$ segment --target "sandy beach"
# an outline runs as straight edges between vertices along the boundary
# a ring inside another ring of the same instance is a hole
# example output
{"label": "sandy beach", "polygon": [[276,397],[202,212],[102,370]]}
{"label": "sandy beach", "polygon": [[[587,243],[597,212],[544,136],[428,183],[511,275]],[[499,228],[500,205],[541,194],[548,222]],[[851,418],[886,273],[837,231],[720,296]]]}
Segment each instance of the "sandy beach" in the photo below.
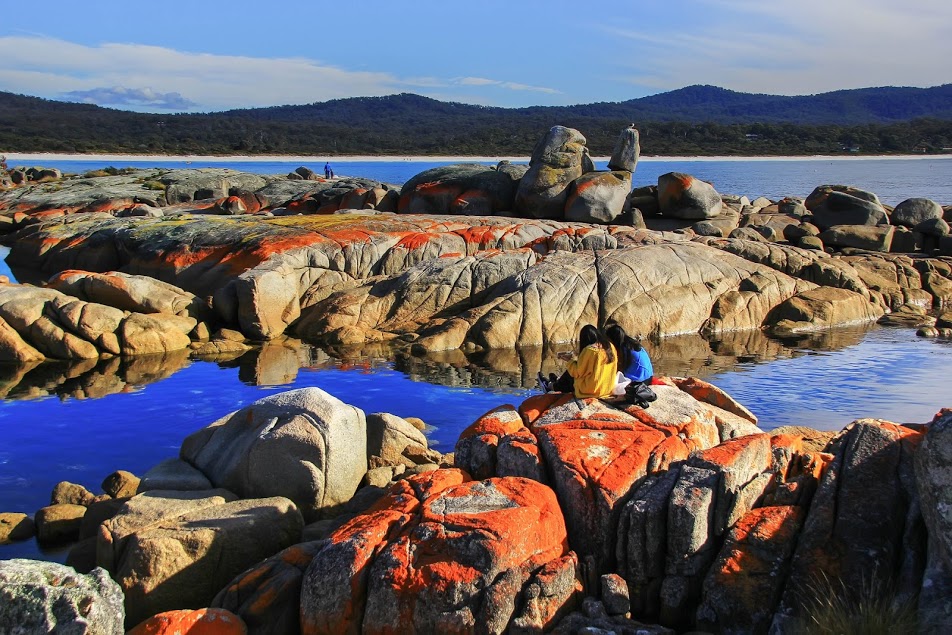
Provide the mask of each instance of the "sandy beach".
{"label": "sandy beach", "polygon": [[[334,156],[236,155],[160,155],[104,154],[28,153],[5,153],[9,165],[63,161],[167,162],[223,162],[234,163],[257,162],[273,162],[311,164],[329,161],[336,163],[361,162],[428,162],[451,163],[510,161],[516,163],[528,163],[529,156],[413,156],[409,155],[389,156],[374,155]],[[928,159],[952,159],[952,154],[939,155],[854,155],[850,156],[834,155],[794,156],[650,156],[642,155],[639,160],[647,162],[661,161],[673,162],[746,161],[827,161],[842,160],[853,161],[887,159],[915,160]],[[609,161],[609,156],[593,157],[598,162]]]}

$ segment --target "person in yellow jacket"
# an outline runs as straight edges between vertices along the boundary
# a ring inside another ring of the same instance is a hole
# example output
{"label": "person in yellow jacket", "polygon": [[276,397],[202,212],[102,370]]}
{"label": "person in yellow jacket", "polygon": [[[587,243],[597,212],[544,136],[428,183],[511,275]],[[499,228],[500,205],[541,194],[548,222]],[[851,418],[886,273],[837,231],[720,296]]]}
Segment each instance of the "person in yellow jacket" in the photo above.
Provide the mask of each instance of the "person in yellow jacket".
{"label": "person in yellow jacket", "polygon": [[579,336],[579,357],[569,363],[567,371],[574,381],[574,393],[577,398],[601,398],[611,396],[617,380],[617,354],[613,345],[597,328],[591,325],[585,325],[581,330]]}

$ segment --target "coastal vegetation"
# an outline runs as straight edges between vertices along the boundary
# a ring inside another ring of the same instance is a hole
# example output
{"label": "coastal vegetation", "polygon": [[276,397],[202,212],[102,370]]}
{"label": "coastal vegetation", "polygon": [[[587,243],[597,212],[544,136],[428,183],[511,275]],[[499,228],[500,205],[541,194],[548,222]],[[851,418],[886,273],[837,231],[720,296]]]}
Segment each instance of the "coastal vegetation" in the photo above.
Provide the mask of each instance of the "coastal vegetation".
{"label": "coastal vegetation", "polygon": [[0,149],[8,152],[129,153],[137,154],[414,155],[524,156],[531,153],[539,131],[558,124],[584,130],[592,155],[610,155],[618,130],[634,122],[640,130],[643,145],[654,155],[688,156],[697,155],[934,154],[952,152],[952,84],[927,89],[885,88],[846,91],[799,97],[744,94],[708,86],[697,86],[625,102],[511,109],[442,102],[412,94],[342,99],[313,104],[190,114],[150,114],[114,110],[86,104],[60,102],[0,92]]}

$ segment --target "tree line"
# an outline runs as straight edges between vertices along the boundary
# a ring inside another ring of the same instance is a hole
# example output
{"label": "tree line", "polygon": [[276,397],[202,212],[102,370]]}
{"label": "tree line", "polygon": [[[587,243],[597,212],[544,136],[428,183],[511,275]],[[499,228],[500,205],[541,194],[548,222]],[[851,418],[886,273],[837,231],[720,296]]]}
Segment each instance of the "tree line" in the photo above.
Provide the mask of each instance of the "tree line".
{"label": "tree line", "polygon": [[757,122],[736,123],[639,120],[605,113],[594,105],[565,108],[502,109],[445,103],[413,95],[345,100],[320,104],[201,114],[144,114],[0,93],[0,152],[129,153],[133,154],[312,155],[399,155],[526,156],[550,127],[557,124],[576,128],[585,135],[592,155],[610,155],[620,132],[633,122],[639,128],[643,153],[651,155],[731,155],[896,154],[952,152],[952,120],[930,117],[891,123],[869,123],[858,125]]}

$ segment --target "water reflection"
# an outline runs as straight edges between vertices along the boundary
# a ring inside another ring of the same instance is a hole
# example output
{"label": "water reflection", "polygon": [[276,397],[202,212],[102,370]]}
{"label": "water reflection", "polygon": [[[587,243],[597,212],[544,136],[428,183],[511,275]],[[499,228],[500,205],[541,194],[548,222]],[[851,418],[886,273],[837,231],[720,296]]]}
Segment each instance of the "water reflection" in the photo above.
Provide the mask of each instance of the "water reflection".
{"label": "water reflection", "polygon": [[[51,396],[63,398],[92,399],[135,390],[139,387],[163,380],[189,365],[192,359],[213,362],[223,368],[238,368],[238,377],[245,384],[256,386],[277,386],[293,384],[301,370],[361,368],[370,371],[390,364],[411,379],[449,387],[510,388],[535,388],[537,372],[560,373],[566,364],[557,358],[557,353],[570,349],[569,345],[471,352],[456,350],[414,355],[405,347],[381,344],[352,348],[310,346],[292,338],[283,338],[266,343],[247,352],[203,357],[190,357],[186,350],[159,355],[60,362],[33,363],[26,365],[0,365],[0,397],[7,399],[33,399]],[[776,339],[758,331],[727,333],[712,341],[694,333],[645,342],[658,374],[703,377],[733,369],[739,364],[757,363],[801,355],[808,351],[833,351],[860,343],[870,330],[880,328],[872,324],[813,333],[790,339]]]}

